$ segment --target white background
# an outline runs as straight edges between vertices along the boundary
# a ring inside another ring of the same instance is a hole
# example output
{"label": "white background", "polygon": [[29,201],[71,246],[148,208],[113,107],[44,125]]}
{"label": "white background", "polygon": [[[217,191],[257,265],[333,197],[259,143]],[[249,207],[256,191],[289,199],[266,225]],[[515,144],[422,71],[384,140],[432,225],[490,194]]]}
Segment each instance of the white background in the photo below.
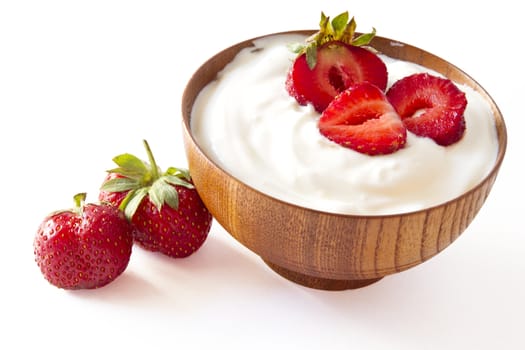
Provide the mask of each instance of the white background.
{"label": "white background", "polygon": [[[505,1],[476,3],[444,0],[429,2],[389,1],[189,1],[55,1],[0,1],[0,62],[1,242],[0,249],[1,305],[0,349],[22,348],[65,349],[74,343],[80,349],[113,348],[201,348],[260,349],[265,348],[342,349],[525,349],[524,327],[525,301],[525,243],[523,217],[522,153],[525,148],[523,104],[524,61],[519,51],[524,34],[517,2]],[[50,210],[71,207],[73,193],[88,191],[88,200],[95,201],[98,188],[114,156],[127,151],[145,158],[141,139],[148,139],[160,166],[186,166],[180,127],[180,105],[183,88],[193,72],[214,53],[241,40],[277,31],[316,28],[321,10],[333,16],[347,9],[356,17],[360,32],[376,27],[379,35],[409,43],[446,58],[476,79],[494,97],[506,120],[509,137],[507,154],[499,176],[487,202],[466,232],[440,255],[419,266],[359,290],[339,292],[314,291],[286,281],[267,268],[260,259],[236,242],[215,222],[205,246],[190,258],[176,261],[135,248],[127,271],[115,282],[99,290],[70,292],[54,288],[43,279],[33,259],[32,241],[37,226]]]}

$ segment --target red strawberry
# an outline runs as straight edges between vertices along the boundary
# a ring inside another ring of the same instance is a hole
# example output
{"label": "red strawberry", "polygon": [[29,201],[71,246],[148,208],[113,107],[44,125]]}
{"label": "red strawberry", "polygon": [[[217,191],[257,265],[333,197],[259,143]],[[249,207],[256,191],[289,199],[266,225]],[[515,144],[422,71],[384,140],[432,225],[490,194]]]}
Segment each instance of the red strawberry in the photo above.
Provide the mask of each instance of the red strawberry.
{"label": "red strawberry", "polygon": [[402,119],[407,129],[416,135],[433,139],[439,145],[445,146],[455,143],[461,139],[466,128],[464,114],[467,103],[465,95],[451,80],[424,73],[419,73],[401,79],[394,84],[387,93],[387,97]]}
{"label": "red strawberry", "polygon": [[370,155],[387,154],[392,153],[404,147],[406,140],[406,130],[400,118],[381,90],[376,86],[367,82],[353,85],[337,96],[323,112],[318,122],[318,126],[322,135],[341,145],[362,153]]}
{"label": "red strawberry", "polygon": [[288,74],[286,82],[286,89],[302,106],[310,102],[318,112],[322,112],[335,97],[351,85],[366,81],[376,85],[382,90],[386,89],[388,75],[386,65],[376,54],[369,49],[358,46],[367,45],[375,35],[375,31],[354,39],[355,22],[353,18],[348,24],[348,12],[335,17],[332,23],[323,13],[321,17],[320,31],[311,38],[306,45],[293,48],[299,55],[295,60]]}
{"label": "red strawberry", "polygon": [[76,207],[74,209],[59,211],[47,216],[40,225],[34,240],[34,249],[35,259],[43,275],[51,284],[64,289],[89,289],[101,287],[116,279],[127,267],[132,250],[132,227],[121,212],[113,206],[102,204],[84,204],[86,194],[82,193],[75,196]]}
{"label": "red strawberry", "polygon": [[208,235],[212,221],[212,216],[204,205],[192,183],[189,173],[185,170],[170,167],[165,173],[161,174],[149,147],[148,143],[143,141],[149,158],[149,164],[130,154],[123,154],[112,159],[119,167],[109,171],[100,191],[99,200],[111,203],[123,210],[136,229],[134,233],[134,240],[148,250],[160,252],[168,256],[179,258],[189,256],[202,246]]}

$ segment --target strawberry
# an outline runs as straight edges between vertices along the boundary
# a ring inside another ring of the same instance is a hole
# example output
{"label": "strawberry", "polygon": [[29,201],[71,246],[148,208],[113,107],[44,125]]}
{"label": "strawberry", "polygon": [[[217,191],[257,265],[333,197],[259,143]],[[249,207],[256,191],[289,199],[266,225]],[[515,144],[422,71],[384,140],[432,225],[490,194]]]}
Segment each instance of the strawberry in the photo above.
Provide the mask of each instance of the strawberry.
{"label": "strawberry", "polygon": [[65,289],[89,289],[101,287],[113,281],[126,269],[132,252],[132,227],[121,212],[113,206],[102,204],[83,204],[87,194],[81,193],[74,197],[76,205],[74,209],[63,210],[48,215],[39,226],[34,241],[34,248],[35,260],[45,278],[54,286]]}
{"label": "strawberry", "polygon": [[405,146],[407,133],[401,119],[387,99],[383,91],[371,83],[365,82],[353,85],[336,97],[323,112],[318,122],[318,126],[322,135],[339,144],[364,154],[373,155],[392,153]]}
{"label": "strawberry", "polygon": [[402,119],[407,129],[416,135],[433,139],[438,145],[447,146],[459,141],[462,137],[466,128],[464,113],[467,103],[465,95],[451,80],[431,75],[427,73],[418,73],[403,78],[394,83],[387,93],[387,97]]}
{"label": "strawberry", "polygon": [[321,13],[320,31],[315,34],[307,40],[306,45],[295,45],[291,49],[298,54],[287,76],[285,85],[289,94],[296,99],[299,104],[304,105],[311,103],[320,114],[336,96],[351,85],[365,81],[375,84],[382,90],[386,89],[388,75],[386,65],[371,49],[363,47],[369,43],[375,35],[375,30],[371,33],[361,35],[355,39],[355,30],[356,24],[353,18],[348,22],[348,13],[344,12],[336,17],[330,22],[329,18]]}
{"label": "strawberry", "polygon": [[186,257],[190,255],[202,246],[208,235],[212,221],[212,216],[204,205],[192,183],[191,178],[187,170],[170,167],[162,174],[156,163],[148,144],[144,139],[144,143],[149,159],[149,164],[130,154],[122,154],[112,160],[119,166],[109,171],[102,185],[99,195],[99,201],[108,202],[120,208],[135,228],[134,239],[138,244],[148,250],[159,252],[171,257],[178,258]]}

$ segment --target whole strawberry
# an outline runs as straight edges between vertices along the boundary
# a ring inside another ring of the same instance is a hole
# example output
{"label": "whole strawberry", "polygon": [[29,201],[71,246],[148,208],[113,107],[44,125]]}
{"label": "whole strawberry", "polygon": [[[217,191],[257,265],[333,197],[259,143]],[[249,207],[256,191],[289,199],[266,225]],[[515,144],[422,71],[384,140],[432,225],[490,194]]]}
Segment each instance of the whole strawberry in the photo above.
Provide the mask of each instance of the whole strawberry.
{"label": "whole strawberry", "polygon": [[121,211],[113,206],[105,204],[84,204],[86,193],[81,193],[74,196],[75,208],[66,210],[58,211],[47,216],[40,225],[34,240],[34,248],[35,260],[44,276],[51,284],[64,289],[89,289],[101,287],[115,280],[126,268],[129,262],[132,250],[132,234],[133,228],[126,219]]}
{"label": "whole strawberry", "polygon": [[158,167],[148,144],[144,139],[144,144],[149,160],[149,164],[130,154],[122,154],[112,159],[119,166],[109,171],[100,191],[99,200],[105,202],[109,202],[123,210],[127,218],[135,227],[134,238],[137,243],[146,249],[162,253],[168,256],[176,258],[187,257],[201,247],[206,239],[211,228],[212,216],[204,205],[192,183],[191,178],[187,170],[170,167],[163,174]]}

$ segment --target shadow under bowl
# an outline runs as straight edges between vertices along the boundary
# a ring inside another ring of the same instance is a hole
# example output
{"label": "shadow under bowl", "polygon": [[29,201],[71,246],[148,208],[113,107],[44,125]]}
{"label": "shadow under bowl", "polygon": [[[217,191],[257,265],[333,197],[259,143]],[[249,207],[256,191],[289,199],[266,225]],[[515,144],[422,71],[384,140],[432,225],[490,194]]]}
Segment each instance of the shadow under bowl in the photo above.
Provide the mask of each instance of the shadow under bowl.
{"label": "shadow under bowl", "polygon": [[[278,200],[259,191],[242,182],[219,166],[204,153],[192,134],[190,121],[194,102],[200,92],[242,49],[252,46],[253,39],[243,41],[220,52],[204,63],[193,75],[187,85],[182,98],[183,134],[188,165],[195,185],[203,201],[214,217],[235,239],[262,258],[267,265],[280,275],[292,281],[308,287],[326,290],[343,290],[363,287],[377,281],[385,276],[411,268],[433,257],[452,243],[469,225],[484,203],[495,181],[506,151],[507,133],[503,118],[496,104],[485,90],[474,80],[455,66],[432,54],[413,46],[383,37],[375,37],[370,45],[380,52],[393,58],[416,63],[440,73],[457,83],[469,86],[476,91],[485,99],[492,109],[499,145],[497,157],[492,169],[482,181],[469,191],[447,202],[422,210],[394,215],[345,215],[313,210]],[[302,30],[276,34],[301,34],[310,35],[315,31]]]}

